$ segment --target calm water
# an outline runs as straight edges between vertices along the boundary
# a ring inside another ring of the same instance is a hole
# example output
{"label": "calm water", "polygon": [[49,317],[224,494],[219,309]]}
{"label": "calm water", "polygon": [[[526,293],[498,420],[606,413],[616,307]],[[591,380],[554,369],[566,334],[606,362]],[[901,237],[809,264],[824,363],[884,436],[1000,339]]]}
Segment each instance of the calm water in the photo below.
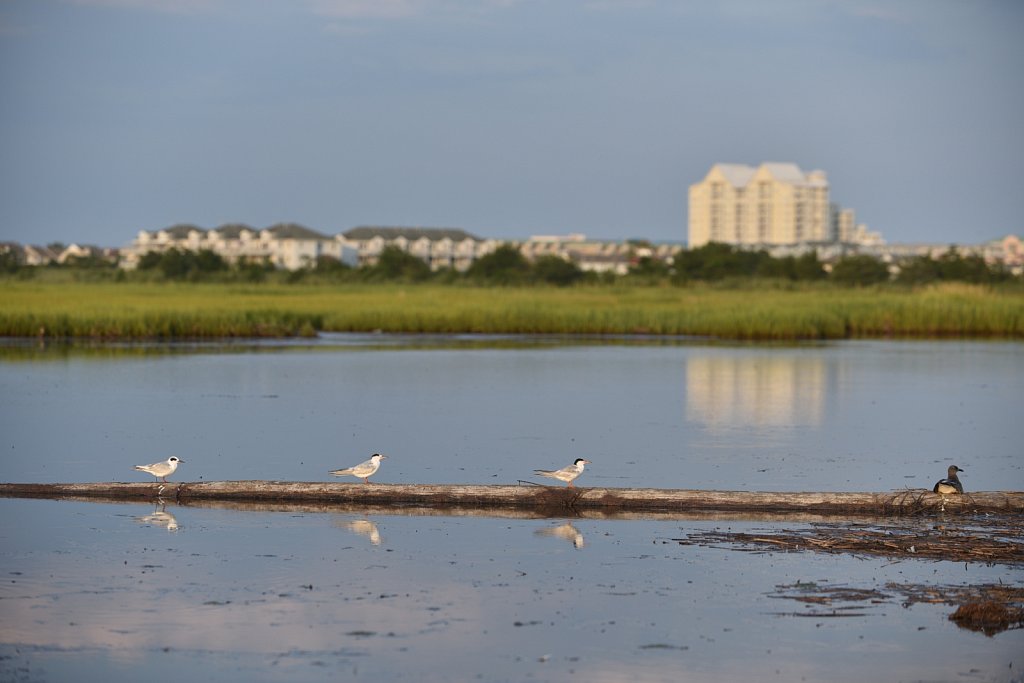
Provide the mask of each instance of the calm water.
{"label": "calm water", "polygon": [[[703,529],[764,530],[805,527],[808,520],[542,519],[386,514],[299,508],[280,510],[12,500],[0,501],[0,680],[280,680],[721,681],[736,680],[1024,680],[1024,630],[988,637],[955,627],[949,605],[903,605],[897,594],[843,618],[823,615],[821,607],[778,598],[778,587],[802,583],[884,590],[889,582],[950,586],[1024,582],[1020,567],[785,553],[750,554],[727,548],[678,545],[674,540]],[[878,490],[931,486],[950,462],[962,466],[968,490],[1024,489],[1020,397],[1024,395],[1024,345],[999,343],[848,343],[781,347],[680,344],[616,345],[559,344],[549,340],[435,340],[332,335],[316,342],[34,351],[15,343],[0,351],[0,481],[146,481],[130,467],[176,454],[187,461],[172,480],[270,479],[327,480],[326,470],[359,462],[375,450],[391,455],[375,478],[382,482],[510,483],[582,456],[593,461],[579,484],[763,490]]]}
{"label": "calm water", "polygon": [[149,355],[105,352],[0,355],[0,412],[4,434],[0,481],[144,481],[130,466],[178,456],[187,461],[175,478],[190,480],[261,479],[326,480],[328,470],[354,464],[378,450],[391,456],[375,479],[382,482],[461,483],[511,483],[530,476],[534,468],[552,468],[582,456],[595,462],[579,482],[596,485],[761,490],[878,490],[931,486],[953,462],[966,470],[963,481],[971,490],[1024,489],[1024,426],[1020,407],[1024,389],[1024,344],[859,342],[791,347],[667,345],[595,346],[536,344],[522,348],[402,348],[396,338],[383,351],[377,337],[334,336],[312,345],[186,346],[181,354],[156,346]]}

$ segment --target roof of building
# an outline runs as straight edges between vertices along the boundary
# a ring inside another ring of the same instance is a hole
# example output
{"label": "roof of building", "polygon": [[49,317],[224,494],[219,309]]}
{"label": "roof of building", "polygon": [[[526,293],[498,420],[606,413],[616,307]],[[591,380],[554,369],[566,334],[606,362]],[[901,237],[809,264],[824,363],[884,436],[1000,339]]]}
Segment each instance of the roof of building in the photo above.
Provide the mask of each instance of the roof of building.
{"label": "roof of building", "polygon": [[808,180],[806,175],[795,163],[771,162],[764,162],[761,167],[768,171],[776,180],[796,185],[804,184]]}
{"label": "roof of building", "polygon": [[826,175],[821,171],[813,171],[809,173],[804,173],[797,164],[788,162],[764,162],[757,168],[743,164],[719,163],[714,165],[731,185],[738,188],[746,187],[758,171],[764,169],[773,176],[776,180],[793,185],[821,187],[827,186]]}
{"label": "roof of building", "polygon": [[161,232],[165,232],[173,238],[176,239],[183,239],[187,237],[191,231],[195,231],[205,235],[206,229],[190,224],[177,224],[172,226],[155,231],[154,234]]}
{"label": "roof of building", "polygon": [[729,183],[735,187],[745,187],[749,182],[757,169],[744,164],[718,163],[713,166],[719,170]]}
{"label": "roof of building", "polygon": [[425,237],[433,241],[447,238],[453,241],[462,241],[468,239],[482,241],[479,237],[460,229],[444,228],[400,227],[371,226],[358,226],[343,233],[345,238],[359,241],[371,239],[378,236],[387,239],[395,239],[399,237],[403,237],[409,240],[415,240]]}
{"label": "roof of building", "polygon": [[227,224],[224,224],[214,229],[214,231],[224,238],[231,239],[237,239],[243,230],[247,230],[254,233],[259,232],[254,228],[246,224],[238,223],[231,223]]}
{"label": "roof of building", "polygon": [[279,239],[316,240],[322,241],[332,239],[328,236],[301,225],[293,223],[280,223],[265,229]]}

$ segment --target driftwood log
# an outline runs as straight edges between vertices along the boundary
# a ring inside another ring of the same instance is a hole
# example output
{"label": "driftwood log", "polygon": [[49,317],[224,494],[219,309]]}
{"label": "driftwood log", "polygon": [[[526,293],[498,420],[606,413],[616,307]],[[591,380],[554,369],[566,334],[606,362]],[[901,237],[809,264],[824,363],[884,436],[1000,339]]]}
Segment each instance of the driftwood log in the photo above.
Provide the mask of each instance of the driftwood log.
{"label": "driftwood log", "polygon": [[914,514],[943,511],[1012,514],[1024,514],[1024,492],[973,492],[961,495],[942,495],[918,488],[882,493],[858,492],[772,492],[546,486],[525,482],[518,485],[467,485],[292,482],[251,480],[243,481],[160,483],[0,483],[0,497],[161,501],[183,504],[205,501],[288,504],[355,505],[392,508],[411,507],[439,509],[528,509],[545,516],[596,512],[711,512],[845,514]]}

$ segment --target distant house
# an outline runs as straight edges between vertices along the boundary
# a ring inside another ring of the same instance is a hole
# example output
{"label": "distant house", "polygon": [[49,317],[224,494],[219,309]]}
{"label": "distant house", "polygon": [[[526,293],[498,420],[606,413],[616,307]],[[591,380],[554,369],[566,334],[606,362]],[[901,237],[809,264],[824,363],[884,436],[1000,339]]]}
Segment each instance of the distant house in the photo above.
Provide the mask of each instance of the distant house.
{"label": "distant house", "polygon": [[247,225],[235,223],[223,225],[208,232],[203,246],[221,256],[226,262],[233,264],[246,261],[261,262],[266,256],[260,246],[260,230]]}
{"label": "distant house", "polygon": [[25,265],[25,251],[21,244],[11,241],[0,242],[0,271],[5,272],[11,272]]}
{"label": "distant house", "polygon": [[484,240],[463,230],[446,228],[360,226],[344,232],[340,237],[344,244],[357,251],[359,265],[375,265],[385,248],[391,247],[400,249],[423,260],[434,270],[451,268],[460,271],[466,271],[475,259],[494,250],[500,242],[493,240]]}
{"label": "distant house", "polygon": [[24,265],[33,266],[47,265],[56,262],[59,255],[57,251],[52,248],[47,246],[25,245],[23,249],[23,261]]}
{"label": "distant house", "polygon": [[64,248],[56,257],[56,262],[61,264],[80,259],[89,259],[99,261],[106,261],[112,263],[116,263],[119,257],[118,250],[110,248],[104,248],[92,245],[81,245],[74,243]]}
{"label": "distant house", "polygon": [[266,249],[271,263],[280,268],[291,270],[314,267],[320,257],[330,257],[343,261],[343,244],[334,238],[295,223],[282,223],[260,231],[260,240]]}
{"label": "distant house", "polygon": [[580,269],[587,272],[625,274],[641,258],[645,257],[672,263],[675,253],[682,248],[677,245],[660,245],[638,246],[626,242],[594,240],[588,240],[585,235],[576,233],[564,236],[533,236],[520,245],[520,251],[527,259],[532,261],[545,256],[556,256],[575,263]]}
{"label": "distant house", "polygon": [[1024,270],[1024,242],[1016,235],[1012,234],[980,245],[980,252],[983,258],[990,264],[997,263],[1001,264],[1015,275],[1021,275]]}
{"label": "distant house", "polygon": [[140,230],[131,244],[120,250],[120,267],[127,269],[135,269],[143,256],[152,252],[162,253],[171,249],[177,249],[195,251],[202,249],[208,231],[195,225],[187,224],[179,224],[154,231]]}
{"label": "distant house", "polygon": [[136,268],[143,254],[176,249],[194,251],[209,250],[217,254],[229,263],[248,262],[268,262],[279,268],[293,270],[315,266],[320,257],[330,257],[352,265],[356,263],[355,251],[347,248],[338,238],[329,236],[295,223],[281,223],[262,230],[243,224],[225,224],[210,231],[193,225],[178,225],[155,231],[140,231],[131,245],[122,250],[121,266],[129,269]]}

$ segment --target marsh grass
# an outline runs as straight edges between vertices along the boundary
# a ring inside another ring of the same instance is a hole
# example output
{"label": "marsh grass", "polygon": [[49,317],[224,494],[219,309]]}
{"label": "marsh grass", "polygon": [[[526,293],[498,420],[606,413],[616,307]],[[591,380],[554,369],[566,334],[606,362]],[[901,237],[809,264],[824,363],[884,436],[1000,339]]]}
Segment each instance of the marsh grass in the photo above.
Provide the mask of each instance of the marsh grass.
{"label": "marsh grass", "polygon": [[831,339],[866,337],[987,337],[1024,338],[1024,294],[1017,290],[1003,290],[974,285],[948,284],[915,289],[879,288],[840,288],[828,285],[784,286],[618,286],[487,288],[450,285],[411,285],[195,284],[90,282],[56,283],[8,280],[0,282],[0,335],[22,337],[77,337],[101,339],[156,339],[311,336],[321,331],[377,331],[401,333],[495,333],[688,335],[757,340]]}

